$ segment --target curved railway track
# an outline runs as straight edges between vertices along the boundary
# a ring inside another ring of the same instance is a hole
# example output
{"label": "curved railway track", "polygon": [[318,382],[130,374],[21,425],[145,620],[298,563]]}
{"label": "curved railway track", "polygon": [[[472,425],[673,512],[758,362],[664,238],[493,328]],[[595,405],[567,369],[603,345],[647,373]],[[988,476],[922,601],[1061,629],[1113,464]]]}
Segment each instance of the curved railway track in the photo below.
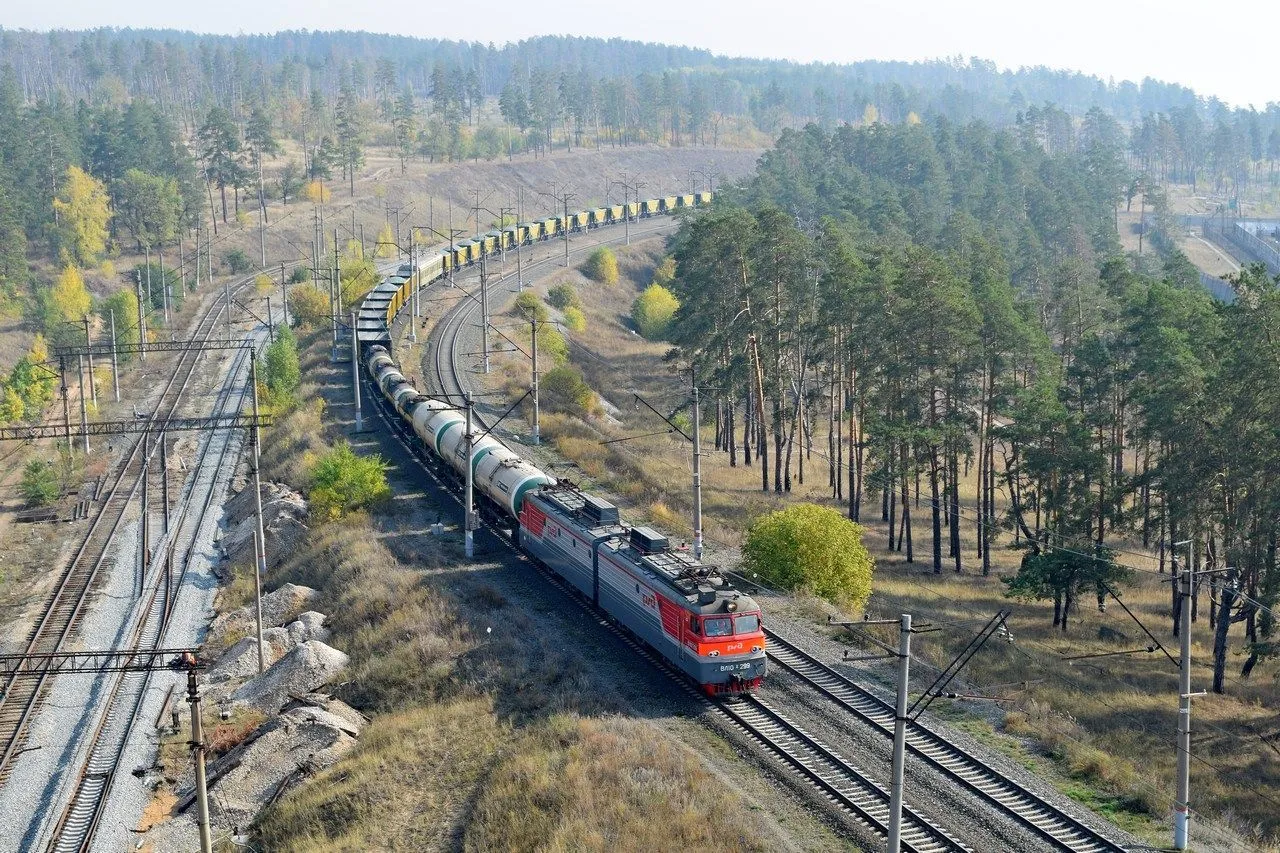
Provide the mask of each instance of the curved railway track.
{"label": "curved railway track", "polygon": [[[823,797],[859,824],[882,837],[886,837],[890,794],[843,758],[759,698],[752,697],[733,703],[715,703],[696,691],[668,664],[619,626],[601,618],[600,623],[673,680],[697,703],[760,745],[794,776],[819,791]],[[441,317],[432,335],[437,338],[433,358],[436,391],[448,397],[460,396],[466,389],[460,365],[461,336],[479,307],[475,299],[465,295]],[[913,853],[938,853],[969,849],[933,823],[908,807],[904,808],[903,850]],[[381,418],[404,447],[450,495],[457,496],[452,484],[438,473],[412,433],[362,372],[362,381]],[[593,615],[599,615],[555,574],[538,565],[537,570],[546,580]],[[496,538],[510,546],[510,542],[499,529],[491,529]],[[549,258],[526,267],[530,270],[555,259]],[[583,252],[610,240],[606,240],[582,247]],[[477,416],[481,429],[487,425]],[[660,227],[643,233],[664,230]]]}
{"label": "curved railway track", "polygon": [[[907,725],[906,746],[911,753],[953,781],[968,789],[999,810],[1035,832],[1058,849],[1080,853],[1119,853],[1127,849],[1109,840],[1069,813],[1055,806],[918,722]],[[844,711],[892,738],[895,714],[893,706],[771,631],[766,631],[768,642],[766,649],[769,658]]]}
{"label": "curved railway track", "polygon": [[[152,673],[132,672],[115,675],[97,722],[84,748],[84,758],[70,793],[62,798],[66,804],[52,830],[47,850],[51,853],[75,853],[89,849],[150,683]],[[145,602],[131,631],[127,645],[131,648],[148,649],[161,647],[172,604],[171,596],[181,589],[189,563],[184,558],[171,586],[165,586],[163,574],[167,550],[171,559],[177,553],[176,543],[194,541],[209,511],[218,480],[233,443],[229,438],[221,441],[215,465],[207,465],[215,443],[210,433],[203,442],[179,511],[167,535],[157,544],[152,562],[155,567]],[[248,395],[247,385],[235,395],[236,382],[245,371],[249,350],[238,350],[218,396],[214,415],[241,410]],[[188,523],[199,490],[204,492],[193,521]]]}

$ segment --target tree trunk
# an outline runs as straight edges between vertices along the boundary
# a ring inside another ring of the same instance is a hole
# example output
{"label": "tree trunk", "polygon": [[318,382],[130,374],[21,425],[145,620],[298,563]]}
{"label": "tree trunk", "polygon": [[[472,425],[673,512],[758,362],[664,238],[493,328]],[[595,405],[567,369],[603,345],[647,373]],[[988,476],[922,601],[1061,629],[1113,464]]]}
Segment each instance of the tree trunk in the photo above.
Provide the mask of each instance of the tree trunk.
{"label": "tree trunk", "polygon": [[962,550],[960,540],[959,507],[959,474],[958,451],[952,450],[951,499],[951,534],[956,573],[962,573]]}
{"label": "tree trunk", "polygon": [[939,488],[939,458],[938,449],[935,445],[931,450],[930,467],[931,510],[932,524],[932,546],[933,568],[935,574],[940,574],[942,569],[941,510],[941,502]]}
{"label": "tree trunk", "polygon": [[901,458],[902,476],[901,485],[904,534],[906,545],[906,562],[913,564],[914,560],[910,497],[908,471],[908,455],[909,451],[905,441],[901,446]]}
{"label": "tree trunk", "polygon": [[1225,668],[1228,645],[1228,635],[1232,618],[1231,614],[1236,596],[1237,571],[1233,568],[1229,568],[1221,588],[1214,636],[1212,692],[1222,694],[1225,690]]}

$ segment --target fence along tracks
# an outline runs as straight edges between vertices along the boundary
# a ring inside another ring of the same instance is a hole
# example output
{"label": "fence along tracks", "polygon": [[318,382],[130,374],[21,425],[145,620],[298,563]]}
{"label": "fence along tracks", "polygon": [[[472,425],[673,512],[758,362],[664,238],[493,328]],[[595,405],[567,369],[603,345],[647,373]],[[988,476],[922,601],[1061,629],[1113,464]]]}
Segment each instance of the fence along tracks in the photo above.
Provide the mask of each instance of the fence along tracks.
{"label": "fence along tracks", "polygon": [[[906,746],[910,752],[977,795],[988,803],[1032,830],[1059,849],[1079,853],[1121,853],[1125,848],[1109,840],[1072,815],[1057,807],[921,724],[913,722],[907,725]],[[895,709],[886,702],[773,632],[767,632],[767,652],[770,658],[841,708],[892,736]]]}
{"label": "fence along tracks", "polygon": [[[110,554],[110,547],[125,518],[127,509],[140,488],[145,461],[143,449],[145,433],[135,437],[109,482],[108,490],[81,543],[61,574],[53,593],[27,639],[23,654],[60,652],[78,625],[97,576]],[[48,675],[30,677],[11,676],[3,682],[0,703],[0,786],[7,782],[14,758],[22,749],[30,723],[48,687]],[[155,409],[146,419],[148,423],[155,423],[173,415],[177,411],[197,366],[202,351],[187,350],[180,353],[176,365],[162,389]],[[206,341],[212,337],[224,312],[230,309],[221,293],[198,322],[194,340]],[[233,292],[245,287],[242,282]]]}

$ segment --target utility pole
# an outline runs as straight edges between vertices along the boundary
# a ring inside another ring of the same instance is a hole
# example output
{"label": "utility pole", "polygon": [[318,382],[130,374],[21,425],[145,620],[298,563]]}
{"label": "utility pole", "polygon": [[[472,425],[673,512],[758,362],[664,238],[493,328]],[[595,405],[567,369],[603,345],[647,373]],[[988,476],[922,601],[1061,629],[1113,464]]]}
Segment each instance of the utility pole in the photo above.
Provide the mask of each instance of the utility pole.
{"label": "utility pole", "polygon": [[81,428],[83,433],[84,443],[84,451],[88,454],[90,450],[89,436],[87,429],[88,420],[87,415],[87,400],[85,392],[84,373],[84,363],[83,356],[77,356],[78,368],[78,375],[81,417]]}
{"label": "utility pole", "polygon": [[480,289],[481,295],[482,333],[483,372],[487,375],[490,371],[489,341],[488,337],[489,317],[487,303],[487,255],[482,252],[481,257]]}
{"label": "utility pole", "polygon": [[141,272],[135,273],[135,293],[137,305],[137,325],[139,336],[140,349],[139,354],[140,361],[145,361],[146,357],[146,352],[145,345],[147,342],[147,334],[142,296],[142,285]]}
{"label": "utility pole", "polygon": [[355,432],[359,433],[363,431],[361,396],[359,381],[359,347],[355,312],[351,312],[350,316],[351,320],[352,372],[352,377],[355,413]]}
{"label": "utility pole", "polygon": [[196,229],[195,262],[195,277],[194,288],[198,291],[200,284],[200,267],[201,249],[200,236],[202,229],[202,224],[198,223]]}
{"label": "utility pole", "polygon": [[143,433],[143,456],[141,486],[140,551],[140,568],[137,594],[139,598],[145,593],[145,579],[150,563],[150,514],[149,491],[150,447],[150,433]]}
{"label": "utility pole", "polygon": [[282,293],[282,325],[288,326],[288,301],[287,280],[285,270],[285,264],[282,260],[280,264],[280,277]]}
{"label": "utility pole", "polygon": [[163,532],[167,535],[170,530],[170,502],[169,469],[167,433],[160,432],[161,453],[162,489],[163,513]]}
{"label": "utility pole", "polygon": [[887,853],[899,853],[902,821],[905,754],[905,739],[910,661],[911,614],[901,614],[898,659],[898,677],[892,760],[892,778],[888,838],[886,847]]}
{"label": "utility pole", "polygon": [[205,747],[200,716],[200,698],[196,677],[196,671],[194,667],[188,669],[188,700],[191,710],[191,746],[193,754],[197,802],[197,820],[199,831],[201,853],[212,853],[212,846],[209,815],[205,761]]}
{"label": "utility pole", "polygon": [[532,393],[533,415],[532,442],[535,446],[540,444],[540,414],[539,391],[538,345],[537,336],[537,319],[531,321],[532,380]]}
{"label": "utility pole", "polygon": [[63,404],[64,418],[63,418],[67,450],[70,455],[74,453],[70,427],[69,390],[66,377],[66,365],[64,357],[59,357],[59,366],[60,388]]}
{"label": "utility pole", "polygon": [[1188,559],[1186,567],[1180,574],[1177,563],[1177,548],[1190,544],[1190,540],[1174,543],[1171,549],[1171,574],[1180,585],[1180,625],[1179,704],[1177,750],[1177,790],[1174,814],[1174,847],[1178,850],[1187,850],[1189,833],[1189,780],[1191,737],[1191,646],[1192,560]]}
{"label": "utility pole", "polygon": [[146,308],[148,315],[153,310],[151,282],[151,267],[149,255],[149,244],[145,247],[145,265],[146,269],[145,284]]}
{"label": "utility pole", "polygon": [[262,673],[266,668],[263,649],[263,636],[261,602],[261,582],[266,570],[264,521],[263,517],[259,463],[259,452],[260,438],[258,422],[258,409],[256,357],[250,357],[250,375],[252,408],[254,424],[250,432],[250,449],[249,460],[253,479],[256,523],[254,556],[255,560],[255,604],[257,643],[258,672]]}
{"label": "utility pole", "polygon": [[260,267],[265,269],[266,265],[265,238],[265,218],[266,214],[265,201],[262,194],[262,189],[260,185],[259,190],[259,229],[260,255]]}
{"label": "utility pole", "polygon": [[700,467],[700,401],[696,375],[696,368],[691,366],[692,412],[693,447],[692,476],[693,506],[694,558],[701,561],[703,550],[702,489]]}
{"label": "utility pole", "polygon": [[474,535],[473,528],[474,518],[473,507],[474,467],[472,463],[473,447],[473,402],[471,394],[468,390],[465,395],[465,407],[466,413],[464,438],[466,451],[465,508],[464,530],[465,539],[464,552],[468,561],[474,557]]}
{"label": "utility pole", "polygon": [[523,240],[521,232],[521,223],[523,220],[523,188],[520,188],[518,194],[516,236],[517,234],[517,280],[518,290],[523,290],[522,263],[522,252]]}
{"label": "utility pole", "polygon": [[160,270],[162,297],[162,303],[166,327],[170,326],[169,291],[163,261],[163,249],[161,244],[158,250],[158,257]]}
{"label": "utility pole", "polygon": [[564,239],[565,259],[564,264],[566,269],[570,267],[569,254],[568,202],[575,196],[566,192],[563,196],[563,211],[562,228],[564,235]]}
{"label": "utility pole", "polygon": [[233,305],[231,297],[229,283],[229,278],[224,281],[224,300],[226,311],[226,339],[229,344],[233,338],[232,324],[233,325],[232,315],[233,311]]}
{"label": "utility pole", "polygon": [[88,315],[86,314],[83,321],[85,329],[86,339],[86,352],[88,363],[89,381],[92,405],[97,408],[96,380],[94,374],[94,367],[90,334],[90,321]]}
{"label": "utility pole", "polygon": [[333,230],[334,248],[332,275],[330,286],[332,338],[331,355],[331,362],[337,362],[339,341],[338,318],[341,307],[341,295],[340,264],[338,249],[338,232],[336,228]]}
{"label": "utility pole", "polygon": [[109,309],[109,320],[112,345],[111,363],[115,401],[118,403],[121,401],[118,371],[118,363],[117,342],[114,318],[114,309]]}
{"label": "utility pole", "polygon": [[409,337],[411,342],[416,344],[418,340],[417,331],[417,321],[420,314],[418,287],[418,282],[414,274],[416,267],[416,258],[414,241],[415,233],[411,224],[410,229],[410,274],[409,281],[411,289],[411,297],[412,307],[409,325]]}

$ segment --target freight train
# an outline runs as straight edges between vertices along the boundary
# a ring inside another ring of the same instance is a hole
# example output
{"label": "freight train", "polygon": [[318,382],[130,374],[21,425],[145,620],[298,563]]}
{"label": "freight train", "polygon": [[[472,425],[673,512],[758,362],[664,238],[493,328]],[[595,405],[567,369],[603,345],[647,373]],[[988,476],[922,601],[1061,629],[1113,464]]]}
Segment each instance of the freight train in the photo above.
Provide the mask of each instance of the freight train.
{"label": "freight train", "polygon": [[[442,471],[456,481],[464,479],[469,464],[480,513],[506,532],[523,553],[555,572],[597,608],[663,656],[711,696],[727,696],[757,690],[766,674],[765,640],[759,605],[714,566],[703,564],[652,527],[627,525],[613,504],[544,472],[490,434],[468,443],[464,416],[456,407],[422,393],[400,372],[385,345],[369,342],[363,354],[365,370],[398,416],[404,420]],[[507,229],[516,241],[536,226],[553,229],[609,223],[613,209],[601,209]],[[709,200],[709,193],[626,205],[636,214],[667,212]],[[393,280],[397,298],[384,316],[387,324],[406,301],[408,283]],[[436,276],[444,274],[459,258],[445,252],[431,268]],[[480,242],[477,252],[499,251],[499,236],[491,242]]]}

